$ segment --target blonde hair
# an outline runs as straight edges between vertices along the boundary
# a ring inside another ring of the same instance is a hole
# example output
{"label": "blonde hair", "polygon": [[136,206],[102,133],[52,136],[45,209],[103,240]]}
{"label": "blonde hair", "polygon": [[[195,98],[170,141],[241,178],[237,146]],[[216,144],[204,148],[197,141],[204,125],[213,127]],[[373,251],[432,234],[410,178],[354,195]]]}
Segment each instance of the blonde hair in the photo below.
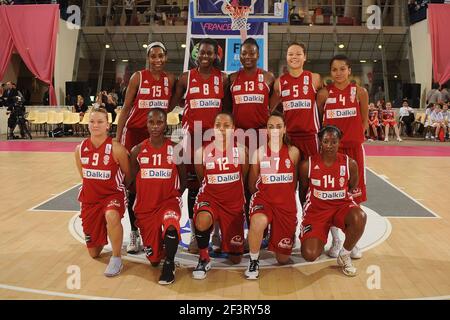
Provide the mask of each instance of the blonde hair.
{"label": "blonde hair", "polygon": [[107,121],[108,119],[108,113],[106,109],[101,107],[93,107],[91,113],[91,114],[95,112],[98,112],[104,114],[106,118]]}

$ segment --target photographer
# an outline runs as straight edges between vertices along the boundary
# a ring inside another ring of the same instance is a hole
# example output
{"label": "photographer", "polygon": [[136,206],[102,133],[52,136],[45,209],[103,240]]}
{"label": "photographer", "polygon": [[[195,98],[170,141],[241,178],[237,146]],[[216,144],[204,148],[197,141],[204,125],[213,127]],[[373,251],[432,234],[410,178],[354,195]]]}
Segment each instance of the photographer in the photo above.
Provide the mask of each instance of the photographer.
{"label": "photographer", "polygon": [[20,132],[22,140],[27,138],[32,139],[31,135],[26,124],[27,120],[25,118],[25,111],[26,111],[23,100],[20,96],[16,96],[13,100],[12,105],[8,105],[7,114],[9,114],[8,123],[9,132],[8,133],[8,139],[19,139],[14,135],[14,131],[17,125],[19,125]]}
{"label": "photographer", "polygon": [[3,95],[4,101],[4,105],[8,107],[13,106],[15,102],[15,97],[19,96],[19,94],[16,88],[15,89],[15,84],[10,81],[8,81],[6,85],[6,90],[5,90]]}

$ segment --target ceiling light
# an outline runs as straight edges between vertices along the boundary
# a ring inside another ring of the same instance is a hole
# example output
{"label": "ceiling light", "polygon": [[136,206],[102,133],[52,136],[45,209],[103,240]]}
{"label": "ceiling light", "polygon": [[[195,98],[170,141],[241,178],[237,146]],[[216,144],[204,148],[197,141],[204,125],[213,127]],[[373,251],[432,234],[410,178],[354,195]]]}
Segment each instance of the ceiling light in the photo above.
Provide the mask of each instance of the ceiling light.
{"label": "ceiling light", "polygon": [[181,48],[186,48],[186,44],[182,43],[184,44],[181,44]]}
{"label": "ceiling light", "polygon": [[105,46],[106,49],[109,49],[110,47],[109,43],[108,45],[107,43]]}
{"label": "ceiling light", "polygon": [[339,44],[338,48],[339,47],[341,49],[343,49],[345,47],[344,44]]}
{"label": "ceiling light", "polygon": [[110,60],[113,62],[115,62],[115,59]]}
{"label": "ceiling light", "polygon": [[143,44],[142,47],[146,49],[148,46],[147,44]]}
{"label": "ceiling light", "polygon": [[394,75],[394,78],[397,79],[399,77],[396,75]]}
{"label": "ceiling light", "polygon": [[130,60],[126,59],[122,59],[122,62],[128,62]]}
{"label": "ceiling light", "polygon": [[364,60],[360,60],[360,63],[366,63],[368,61]]}
{"label": "ceiling light", "polygon": [[382,49],[382,45],[379,45],[378,48],[381,49]]}
{"label": "ceiling light", "polygon": [[377,60],[373,60],[374,63],[377,63]]}

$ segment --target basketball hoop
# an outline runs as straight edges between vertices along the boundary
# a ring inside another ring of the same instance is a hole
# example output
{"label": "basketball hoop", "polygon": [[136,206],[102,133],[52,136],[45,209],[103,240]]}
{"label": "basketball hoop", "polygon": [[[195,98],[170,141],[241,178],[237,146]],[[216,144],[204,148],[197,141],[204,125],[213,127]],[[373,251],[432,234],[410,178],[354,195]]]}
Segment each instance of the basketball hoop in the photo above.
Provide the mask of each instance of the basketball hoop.
{"label": "basketball hoop", "polygon": [[248,30],[247,21],[248,21],[249,13],[251,12],[251,8],[250,6],[246,6],[234,5],[227,3],[224,8],[224,12],[230,16],[232,22],[231,27],[232,30]]}

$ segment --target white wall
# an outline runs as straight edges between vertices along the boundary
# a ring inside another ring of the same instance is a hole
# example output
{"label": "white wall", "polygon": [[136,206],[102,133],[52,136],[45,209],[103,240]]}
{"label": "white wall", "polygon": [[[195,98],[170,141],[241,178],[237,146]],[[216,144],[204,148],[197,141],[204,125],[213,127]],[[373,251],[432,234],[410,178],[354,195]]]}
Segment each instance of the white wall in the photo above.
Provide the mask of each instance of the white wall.
{"label": "white wall", "polygon": [[57,39],[57,45],[54,76],[56,93],[58,105],[64,105],[65,101],[65,85],[66,81],[73,81],[73,72],[75,60],[79,30],[75,29],[76,26],[61,19],[59,21],[59,33]]}
{"label": "white wall", "polygon": [[432,79],[432,57],[431,42],[428,27],[428,21],[427,19],[410,26],[413,57],[414,63],[415,79],[416,83],[421,83],[421,107],[425,107],[425,99],[426,93],[431,89]]}

